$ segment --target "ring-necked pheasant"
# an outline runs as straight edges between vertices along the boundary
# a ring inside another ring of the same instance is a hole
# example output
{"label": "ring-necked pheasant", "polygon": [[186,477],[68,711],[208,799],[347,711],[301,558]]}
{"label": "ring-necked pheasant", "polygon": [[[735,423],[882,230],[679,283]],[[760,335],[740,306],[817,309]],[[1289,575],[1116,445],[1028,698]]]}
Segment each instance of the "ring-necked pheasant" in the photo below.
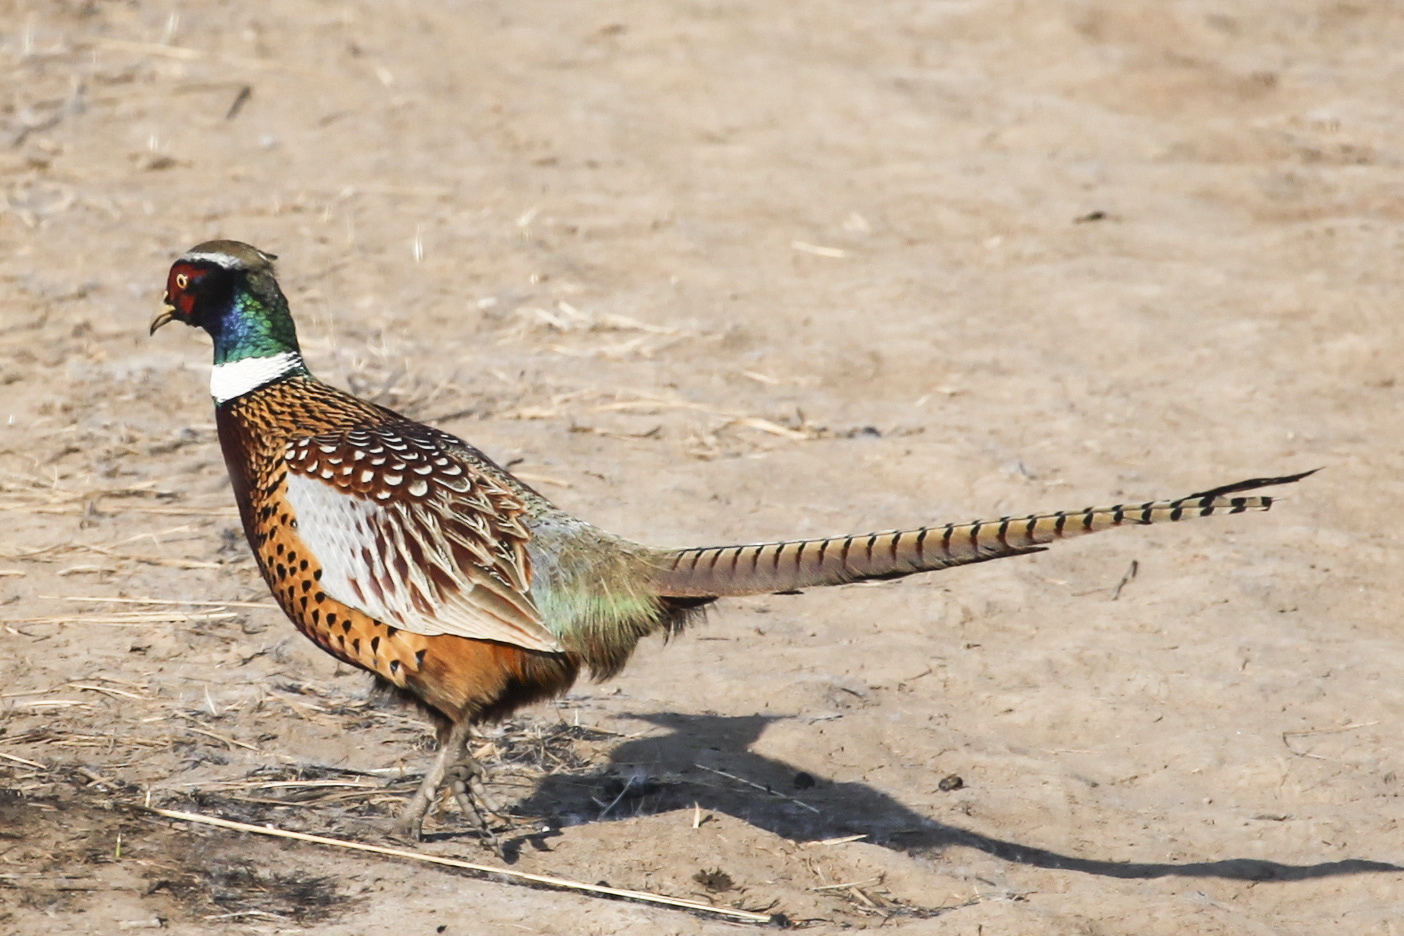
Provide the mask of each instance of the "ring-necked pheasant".
{"label": "ring-necked pheasant", "polygon": [[206,329],[215,344],[211,385],[220,440],[248,542],[274,597],[299,630],[329,653],[380,678],[439,716],[441,752],[399,819],[402,831],[416,835],[441,786],[448,785],[477,830],[494,843],[483,814],[482,771],[467,749],[470,726],[566,691],[584,668],[599,680],[619,672],[642,636],[679,630],[700,607],[718,598],[889,578],[1039,551],[1052,541],[1115,527],[1270,508],[1273,498],[1242,492],[1297,481],[1311,472],[1243,481],[1177,499],[821,539],[682,549],[655,548],[626,540],[567,514],[473,447],[453,436],[317,381],[303,362],[287,302],[274,278],[273,256],[241,242],[213,241],[196,246],[175,261],[167,280],[166,309],[152,321],[151,332],[173,320]]}

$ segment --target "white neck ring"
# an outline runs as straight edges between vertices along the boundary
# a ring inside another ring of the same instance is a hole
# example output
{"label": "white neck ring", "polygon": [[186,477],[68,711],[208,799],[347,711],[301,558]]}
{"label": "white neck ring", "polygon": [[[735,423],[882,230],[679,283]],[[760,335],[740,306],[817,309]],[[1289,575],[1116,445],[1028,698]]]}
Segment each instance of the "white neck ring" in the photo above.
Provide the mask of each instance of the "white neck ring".
{"label": "white neck ring", "polygon": [[211,371],[210,390],[216,403],[221,404],[266,385],[293,371],[304,369],[303,361],[297,352],[283,352],[269,357],[247,358],[215,365]]}

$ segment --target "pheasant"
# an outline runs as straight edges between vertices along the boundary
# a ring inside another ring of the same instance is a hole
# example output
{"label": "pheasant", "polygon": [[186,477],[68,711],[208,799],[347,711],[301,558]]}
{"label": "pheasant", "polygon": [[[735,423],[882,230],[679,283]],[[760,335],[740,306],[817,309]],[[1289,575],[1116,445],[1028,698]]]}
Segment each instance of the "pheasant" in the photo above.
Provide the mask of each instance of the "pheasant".
{"label": "pheasant", "polygon": [[362,669],[427,710],[438,725],[440,752],[397,821],[399,832],[416,838],[441,788],[448,787],[474,829],[495,848],[482,770],[468,749],[471,726],[567,691],[583,668],[599,680],[618,674],[643,636],[677,632],[715,599],[890,578],[1041,551],[1051,542],[1119,526],[1270,509],[1273,498],[1243,492],[1298,481],[1311,472],[1243,481],[1175,499],[846,536],[715,547],[657,548],[630,541],[569,515],[464,440],[318,381],[301,357],[290,308],[274,276],[274,256],[241,242],[218,240],[198,245],[177,259],[168,273],[164,310],[151,322],[151,333],[173,320],[204,329],[214,341],[211,386],[219,438],[246,537],[272,595],[298,630],[335,658]]}

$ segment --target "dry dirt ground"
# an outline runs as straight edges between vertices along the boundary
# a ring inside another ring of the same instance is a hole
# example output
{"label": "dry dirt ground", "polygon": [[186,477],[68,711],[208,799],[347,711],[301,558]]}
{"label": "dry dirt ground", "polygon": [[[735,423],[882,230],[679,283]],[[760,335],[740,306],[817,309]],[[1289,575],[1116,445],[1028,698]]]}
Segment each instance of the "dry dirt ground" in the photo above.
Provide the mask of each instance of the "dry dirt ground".
{"label": "dry dirt ground", "polygon": [[[706,544],[878,529],[1185,493],[1248,476],[1324,467],[1267,514],[1109,533],[1040,555],[890,584],[726,603],[682,640],[646,645],[623,677],[531,711],[483,740],[514,825],[504,832],[513,868],[771,912],[819,932],[866,927],[961,934],[1400,933],[1404,918],[1404,656],[1399,609],[1404,259],[1404,6],[1363,0],[838,2],[140,2],[0,1],[0,931],[235,933],[704,933],[735,927],[711,918],[153,818],[144,803],[374,842],[433,746],[417,716],[369,699],[366,679],[315,650],[272,607],[238,533],[207,396],[208,339],[180,328],[146,336],[171,257],[207,237],[240,237],[278,254],[310,362],[319,375],[472,439],[569,509],[618,532],[659,543]],[[493,861],[449,812],[423,851]]]}

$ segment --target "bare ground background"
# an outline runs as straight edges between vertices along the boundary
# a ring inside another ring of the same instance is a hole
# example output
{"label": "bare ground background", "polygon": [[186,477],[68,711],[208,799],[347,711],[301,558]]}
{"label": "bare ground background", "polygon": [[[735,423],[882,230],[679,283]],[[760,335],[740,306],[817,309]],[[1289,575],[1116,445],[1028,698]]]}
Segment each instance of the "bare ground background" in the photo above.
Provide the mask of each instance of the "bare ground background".
{"label": "bare ground background", "polygon": [[[210,236],[239,237],[276,253],[316,372],[472,439],[575,513],[642,540],[692,545],[850,531],[1174,495],[1252,475],[1325,466],[1270,514],[1103,535],[1044,554],[895,584],[729,603],[668,648],[651,642],[619,680],[534,710],[489,738],[516,868],[781,912],[820,931],[869,926],[942,933],[1399,933],[1404,915],[1399,604],[1401,469],[1404,12],[1397,4],[1311,0],[1211,2],[412,2],[0,2],[0,931],[125,932],[667,933],[721,932],[718,921],[152,820],[141,801],[371,840],[424,763],[429,742],[417,718],[366,699],[366,680],[316,651],[272,609],[238,533],[206,395],[207,340],[185,331],[145,336],[171,257]],[[425,850],[486,859],[449,815]],[[1133,559],[1140,573],[1110,600]]]}

